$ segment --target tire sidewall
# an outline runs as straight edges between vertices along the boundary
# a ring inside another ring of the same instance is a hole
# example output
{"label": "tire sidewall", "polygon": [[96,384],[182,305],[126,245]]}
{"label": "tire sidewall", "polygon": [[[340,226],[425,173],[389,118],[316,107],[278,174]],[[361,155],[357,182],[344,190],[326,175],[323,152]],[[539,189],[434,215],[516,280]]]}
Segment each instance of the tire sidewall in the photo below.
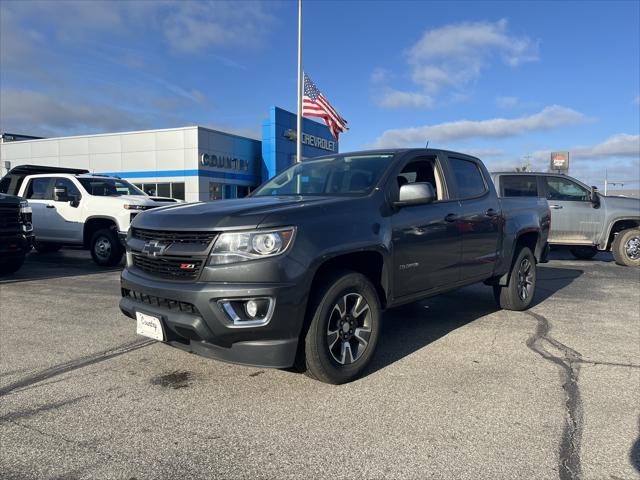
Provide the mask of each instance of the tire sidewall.
{"label": "tire sidewall", "polygon": [[[95,232],[92,237],[90,247],[92,257],[95,263],[101,266],[113,266],[117,264],[122,260],[123,250],[115,233],[112,229],[103,229]],[[111,245],[111,250],[108,257],[101,257],[96,254],[96,244],[101,237],[109,241]]]}
{"label": "tire sidewall", "polygon": [[8,259],[3,260],[0,264],[0,275],[8,275],[12,274],[16,272],[23,266],[25,259],[24,254],[19,256]]}
{"label": "tire sidewall", "polygon": [[[367,367],[375,351],[381,328],[381,311],[378,296],[372,284],[363,275],[356,273],[348,273],[340,277],[326,289],[315,309],[305,343],[307,352],[314,351],[320,368],[324,374],[322,380],[337,384],[345,383],[354,379]],[[341,365],[333,359],[329,351],[326,331],[331,313],[338,299],[348,293],[357,293],[363,296],[368,303],[371,313],[371,335],[366,349],[358,360],[348,365]],[[307,368],[312,369],[308,361]],[[309,345],[312,341],[316,345]]]}
{"label": "tire sidewall", "polygon": [[[535,296],[535,292],[537,284],[537,267],[534,255],[528,247],[523,247],[520,250],[513,265],[508,288],[509,292],[509,299],[512,309],[517,310],[527,310],[531,305]],[[524,258],[528,258],[532,266],[533,272],[533,286],[532,291],[526,300],[522,300],[518,292],[518,270],[521,263]]]}
{"label": "tire sidewall", "polygon": [[613,245],[612,251],[617,264],[625,266],[633,266],[637,267],[640,266],[640,259],[634,260],[628,257],[625,248],[626,244],[631,237],[640,236],[640,229],[632,229],[624,230],[617,235]]}

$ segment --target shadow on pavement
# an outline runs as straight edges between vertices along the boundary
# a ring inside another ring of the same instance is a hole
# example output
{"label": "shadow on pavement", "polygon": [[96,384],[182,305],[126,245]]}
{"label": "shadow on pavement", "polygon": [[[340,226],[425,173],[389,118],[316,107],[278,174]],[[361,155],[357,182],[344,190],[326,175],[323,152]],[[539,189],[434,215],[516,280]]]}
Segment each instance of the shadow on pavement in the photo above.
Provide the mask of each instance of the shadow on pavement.
{"label": "shadow on pavement", "polygon": [[[493,298],[492,288],[479,284],[457,290],[387,311],[383,316],[383,326],[377,349],[370,366],[364,376],[386,367],[441,338],[452,331],[494,312],[499,309]],[[538,305],[556,292],[566,287],[583,274],[583,270],[540,266],[538,272],[538,286],[533,306]]]}
{"label": "shadow on pavement", "polygon": [[561,246],[552,246],[549,258],[551,260],[568,260],[586,262],[594,263],[603,262],[609,263],[615,261],[611,252],[609,251],[599,251],[592,259],[588,260],[582,260],[578,259],[570,252],[569,247]]}
{"label": "shadow on pavement", "polygon": [[23,267],[16,273],[9,275],[0,276],[0,285],[16,283],[37,280],[43,280],[67,277],[89,275],[123,270],[124,264],[124,260],[120,266],[112,267],[100,267],[93,262],[90,252],[82,249],[70,249],[65,248],[57,252],[49,253],[39,253],[35,250],[28,254]]}

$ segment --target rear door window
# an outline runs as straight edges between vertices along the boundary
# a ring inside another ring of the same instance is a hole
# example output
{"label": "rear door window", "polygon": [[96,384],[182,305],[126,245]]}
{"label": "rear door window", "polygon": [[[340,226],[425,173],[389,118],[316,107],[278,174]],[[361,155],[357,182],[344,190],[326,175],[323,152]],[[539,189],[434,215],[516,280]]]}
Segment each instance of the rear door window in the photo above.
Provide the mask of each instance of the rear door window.
{"label": "rear door window", "polygon": [[472,161],[449,157],[450,166],[454,176],[457,187],[457,198],[461,199],[477,197],[483,194],[488,190],[482,174],[477,164]]}
{"label": "rear door window", "polygon": [[506,197],[539,197],[538,191],[537,177],[533,176],[518,175],[501,175],[499,180],[502,187],[502,195]]}

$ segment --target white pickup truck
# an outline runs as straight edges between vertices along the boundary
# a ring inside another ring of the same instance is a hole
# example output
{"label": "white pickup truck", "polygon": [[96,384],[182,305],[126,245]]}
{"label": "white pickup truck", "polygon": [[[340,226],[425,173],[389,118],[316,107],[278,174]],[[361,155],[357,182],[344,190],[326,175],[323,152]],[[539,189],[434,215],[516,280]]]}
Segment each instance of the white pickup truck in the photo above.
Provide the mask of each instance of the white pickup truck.
{"label": "white pickup truck", "polygon": [[113,177],[91,175],[85,170],[25,165],[13,168],[0,182],[0,192],[17,195],[28,200],[33,212],[33,225],[36,251],[49,252],[58,250],[64,245],[78,245],[89,249],[96,264],[103,266],[114,266],[120,262],[124,253],[123,241],[132,219],[142,211],[169,204],[175,200],[155,201],[139,189],[125,180]]}

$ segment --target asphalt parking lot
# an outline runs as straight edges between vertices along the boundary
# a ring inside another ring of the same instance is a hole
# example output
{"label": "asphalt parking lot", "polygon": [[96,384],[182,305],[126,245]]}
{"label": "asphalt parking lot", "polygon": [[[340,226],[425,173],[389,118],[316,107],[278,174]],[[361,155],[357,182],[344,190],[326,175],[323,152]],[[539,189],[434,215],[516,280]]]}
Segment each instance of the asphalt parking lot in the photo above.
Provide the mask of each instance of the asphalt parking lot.
{"label": "asphalt parking lot", "polygon": [[3,478],[112,479],[205,478],[422,478],[640,479],[640,270],[616,266],[609,254],[599,254],[594,261],[576,261],[565,251],[552,252],[552,261],[540,267],[536,305],[528,312],[497,311],[489,288],[478,285],[385,313],[384,331],[374,362],[364,378],[344,386],[329,386],[292,372],[229,365],[192,355],[135,335],[135,324],[119,312],[119,269],[103,270],[93,265],[87,252],[64,250],[55,254],[31,254],[20,273],[0,281],[0,470]]}

